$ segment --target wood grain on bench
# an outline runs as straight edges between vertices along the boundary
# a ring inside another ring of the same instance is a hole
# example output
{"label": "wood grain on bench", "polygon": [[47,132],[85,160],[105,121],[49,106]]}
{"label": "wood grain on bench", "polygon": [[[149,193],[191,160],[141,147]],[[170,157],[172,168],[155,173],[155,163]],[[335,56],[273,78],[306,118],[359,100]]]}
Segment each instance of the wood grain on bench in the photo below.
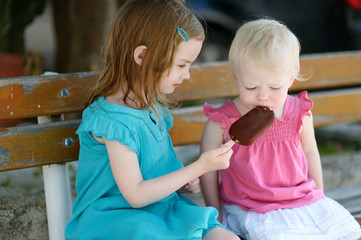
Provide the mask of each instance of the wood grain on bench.
{"label": "wood grain on bench", "polygon": [[82,120],[78,120],[54,122],[47,124],[38,124],[27,126],[15,127],[4,129],[0,129],[0,171],[4,171],[44,165],[56,163],[60,163],[77,160],[79,151],[79,141],[75,132]]}
{"label": "wood grain on bench", "polygon": [[[0,79],[0,119],[6,119],[26,117],[32,117],[53,114],[58,114],[66,112],[81,111],[86,102],[88,94],[93,86],[97,76],[96,72],[85,73],[33,76],[17,78]],[[311,77],[308,81],[302,82],[295,81],[290,91],[329,89],[333,87],[360,86],[361,82],[361,51],[343,53],[307,55],[301,56],[301,68],[303,72],[312,73]],[[238,91],[228,71],[228,66],[226,62],[208,64],[193,66],[191,70],[191,79],[185,81],[169,98],[179,101],[187,101],[204,99],[223,98],[227,98],[236,96]]]}

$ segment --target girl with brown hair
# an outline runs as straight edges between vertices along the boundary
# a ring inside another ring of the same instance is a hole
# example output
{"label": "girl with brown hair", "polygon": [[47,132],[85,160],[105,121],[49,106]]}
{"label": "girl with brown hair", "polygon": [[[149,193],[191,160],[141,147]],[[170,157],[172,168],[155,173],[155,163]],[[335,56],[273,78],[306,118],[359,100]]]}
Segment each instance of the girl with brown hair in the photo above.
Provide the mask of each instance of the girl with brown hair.
{"label": "girl with brown hair", "polygon": [[187,198],[176,193],[184,184],[191,192],[199,192],[199,176],[209,171],[228,168],[232,150],[228,147],[223,146],[203,154],[198,160],[185,167],[176,157],[168,131],[172,126],[172,117],[167,109],[169,104],[165,95],[172,93],[184,80],[189,78],[189,67],[199,54],[205,37],[202,25],[181,0],[129,0],[119,11],[113,23],[108,40],[102,69],[97,83],[91,95],[88,106],[83,113],[83,121],[77,132],[81,143],[76,184],[77,198],[73,207],[73,215],[68,224],[65,233],[67,239],[146,239],[150,240],[171,239],[239,239],[227,230],[217,221],[217,209],[199,207]]}

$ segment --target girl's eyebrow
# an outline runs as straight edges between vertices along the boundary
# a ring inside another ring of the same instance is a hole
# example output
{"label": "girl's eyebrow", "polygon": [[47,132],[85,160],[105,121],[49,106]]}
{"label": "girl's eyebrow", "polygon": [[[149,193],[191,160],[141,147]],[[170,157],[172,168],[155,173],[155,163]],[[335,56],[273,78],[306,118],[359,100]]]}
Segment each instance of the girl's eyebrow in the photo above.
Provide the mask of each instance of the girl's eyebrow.
{"label": "girl's eyebrow", "polygon": [[194,62],[188,59],[179,59],[180,62],[191,63],[192,63]]}

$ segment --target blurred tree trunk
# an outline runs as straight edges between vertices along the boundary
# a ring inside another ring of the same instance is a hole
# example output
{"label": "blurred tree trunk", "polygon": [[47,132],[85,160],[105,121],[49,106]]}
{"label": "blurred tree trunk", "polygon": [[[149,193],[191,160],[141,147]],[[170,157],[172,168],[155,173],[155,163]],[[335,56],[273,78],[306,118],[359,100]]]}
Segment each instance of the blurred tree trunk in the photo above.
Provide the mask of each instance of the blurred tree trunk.
{"label": "blurred tree trunk", "polygon": [[121,4],[125,0],[52,0],[56,41],[56,71],[63,73],[71,72],[90,71],[97,70],[100,62],[101,50],[103,47],[105,38],[107,34],[113,18]]}
{"label": "blurred tree trunk", "polygon": [[46,5],[46,0],[34,0],[30,1],[14,0],[0,0],[0,53],[6,53],[23,55],[25,54],[24,33],[26,28],[34,19],[34,18],[42,13]]}

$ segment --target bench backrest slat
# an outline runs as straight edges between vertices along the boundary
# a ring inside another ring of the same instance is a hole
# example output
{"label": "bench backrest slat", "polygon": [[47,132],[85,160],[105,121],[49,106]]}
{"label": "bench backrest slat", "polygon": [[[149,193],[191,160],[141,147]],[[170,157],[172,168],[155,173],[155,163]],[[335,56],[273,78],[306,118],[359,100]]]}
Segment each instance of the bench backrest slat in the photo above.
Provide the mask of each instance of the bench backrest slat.
{"label": "bench backrest slat", "polygon": [[51,123],[2,129],[0,129],[0,171],[4,171],[44,165],[56,163],[62,163],[77,160],[79,152],[79,140],[75,133],[80,123],[80,120],[71,120],[73,121],[55,122]]}
{"label": "bench backrest slat", "polygon": [[95,71],[90,73],[65,74],[53,75],[32,76],[15,78],[0,79],[0,119],[25,118],[48,115],[53,115],[77,111],[81,111],[88,97],[89,91],[94,84],[97,74]]}
{"label": "bench backrest slat", "polygon": [[[89,73],[83,73],[37,76],[3,79],[0,80],[0,119],[23,118],[79,111],[83,109],[88,99],[88,95],[94,85],[97,75],[96,71]],[[334,54],[323,54],[305,55],[301,57],[301,64],[303,72],[312,74],[310,80],[303,82],[296,81],[290,91],[310,90],[357,85],[361,85],[361,51]],[[170,97],[175,100],[182,101],[189,101],[202,99],[223,98],[227,98],[236,96],[238,91],[236,85],[232,79],[226,62],[212,64],[203,64],[192,67],[191,72],[191,79],[185,81]]]}
{"label": "bench backrest slat", "polygon": [[[310,90],[325,89],[340,87],[354,86],[361,85],[361,50],[354,52],[346,52],[334,54],[317,54],[303,55],[301,58],[301,72],[307,77],[311,78],[306,81],[295,81],[290,90],[293,91]],[[239,93],[236,85],[229,72],[229,68],[226,62],[222,62],[215,64],[210,64],[195,66],[191,72],[191,79],[185,80],[181,86],[170,96],[172,99],[184,101],[205,99],[234,97]]]}

